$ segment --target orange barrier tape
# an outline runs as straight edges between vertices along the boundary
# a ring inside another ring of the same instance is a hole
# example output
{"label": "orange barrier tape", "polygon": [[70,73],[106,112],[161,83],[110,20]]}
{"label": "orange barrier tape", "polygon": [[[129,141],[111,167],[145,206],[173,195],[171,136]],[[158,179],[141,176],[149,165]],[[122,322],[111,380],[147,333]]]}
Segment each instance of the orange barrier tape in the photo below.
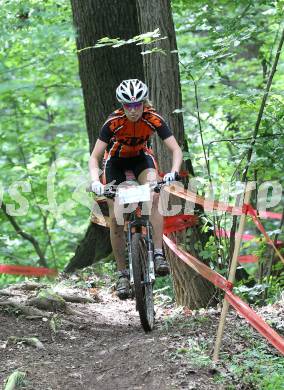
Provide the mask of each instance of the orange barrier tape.
{"label": "orange barrier tape", "polygon": [[[163,187],[166,191],[190,202],[198,204],[204,208],[204,211],[208,211],[212,212],[213,210],[231,213],[232,215],[236,215],[247,214],[252,209],[257,215],[257,211],[253,209],[250,205],[236,206],[231,206],[223,202],[218,201],[204,198],[199,196],[195,193],[177,186],[173,185],[171,186],[167,186]],[[281,214],[269,212],[260,211],[259,213],[261,218],[276,219],[280,219],[282,218]]]}
{"label": "orange barrier tape", "polygon": [[38,277],[45,276],[55,276],[59,273],[56,269],[52,269],[41,267],[19,266],[21,265],[0,265],[0,274],[11,274],[29,276],[34,276]]}
{"label": "orange barrier tape", "polygon": [[240,215],[245,213],[244,207],[236,206],[231,206],[225,203],[214,200],[208,199],[204,199],[203,197],[199,196],[195,193],[177,186],[171,185],[173,186],[167,186],[163,187],[166,191],[170,193],[186,200],[190,202],[198,204],[203,207],[205,211],[211,211],[215,210],[220,211],[232,213],[234,215]]}
{"label": "orange barrier tape", "polygon": [[279,351],[284,355],[284,339],[273,330],[259,315],[244,302],[239,297],[235,296],[232,292],[233,285],[222,276],[204,264],[194,257],[177,246],[174,242],[164,235],[163,238],[165,242],[174,253],[185,263],[208,280],[212,282],[215,286],[220,288],[226,292],[225,297],[232,306],[262,335]]}
{"label": "orange barrier tape", "polygon": [[234,295],[231,291],[227,291],[225,295],[225,299],[235,308],[237,312],[245,318],[255,329],[271,343],[274,347],[284,355],[284,339],[277,333],[247,304],[241,300],[238,296]]}
{"label": "orange barrier tape", "polygon": [[197,259],[196,258],[177,246],[176,244],[165,235],[163,235],[164,241],[173,252],[184,262],[208,280],[212,282],[216,286],[224,290],[224,291],[231,290],[233,287],[232,283],[228,281],[222,276]]}

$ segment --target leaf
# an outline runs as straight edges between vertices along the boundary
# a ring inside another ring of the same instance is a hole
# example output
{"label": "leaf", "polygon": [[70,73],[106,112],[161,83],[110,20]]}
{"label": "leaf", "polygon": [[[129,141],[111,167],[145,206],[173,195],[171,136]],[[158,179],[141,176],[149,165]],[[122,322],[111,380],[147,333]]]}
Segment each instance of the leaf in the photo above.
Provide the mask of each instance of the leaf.
{"label": "leaf", "polygon": [[143,55],[155,53],[160,53],[164,55],[166,55],[166,53],[163,49],[155,47],[154,49],[153,47],[153,49],[142,52],[140,53]]}
{"label": "leaf", "polygon": [[176,110],[172,111],[173,114],[177,114],[185,112],[185,109],[174,109]]}

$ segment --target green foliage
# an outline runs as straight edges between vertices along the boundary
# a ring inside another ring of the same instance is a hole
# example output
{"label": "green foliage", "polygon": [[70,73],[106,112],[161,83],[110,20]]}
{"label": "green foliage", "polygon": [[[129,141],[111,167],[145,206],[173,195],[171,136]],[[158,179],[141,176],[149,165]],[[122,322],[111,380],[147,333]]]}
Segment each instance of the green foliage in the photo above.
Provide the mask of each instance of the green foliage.
{"label": "green foliage", "polygon": [[181,357],[185,357],[189,360],[192,367],[201,368],[208,367],[212,366],[212,361],[207,352],[207,347],[208,347],[206,343],[197,342],[195,339],[188,338],[186,343],[184,347],[179,348],[171,355],[179,358]]}
{"label": "green foliage", "polygon": [[[145,45],[152,44],[160,40],[168,38],[166,37],[161,37],[160,34],[159,27],[152,32],[149,32],[141,34],[127,40],[125,40],[118,38],[114,38],[104,37],[98,40],[96,44],[92,46],[86,47],[77,51],[80,52],[92,49],[97,49],[103,47],[110,46],[114,48],[118,48],[124,45],[128,44]],[[152,49],[142,52],[143,55],[152,53],[157,52],[164,53],[163,50],[156,47],[152,48]]]}
{"label": "green foliage", "polygon": [[[78,74],[74,34],[71,21],[71,9],[68,1],[55,2],[51,1],[14,1],[5,1],[0,11],[1,30],[0,73],[2,77],[0,106],[1,118],[0,137],[2,149],[1,164],[1,179],[4,190],[4,202],[15,206],[15,219],[22,230],[36,238],[45,255],[49,266],[63,267],[74,251],[77,242],[84,231],[84,223],[88,220],[89,212],[87,208],[66,202],[78,184],[73,175],[82,175],[77,166],[85,173],[87,171],[88,145],[84,125],[84,117],[82,96]],[[38,260],[31,243],[20,238],[1,211],[0,215],[1,227],[0,258],[2,262],[26,265],[38,265]],[[67,163],[58,168],[54,182],[56,200],[61,207],[60,212],[47,208],[47,179],[52,162],[59,158],[67,158]],[[25,181],[29,186],[28,193],[19,188],[21,195],[26,199],[28,210],[22,213],[19,203],[12,194],[12,184],[18,181]],[[78,226],[71,234],[63,225]],[[4,276],[5,280],[18,280],[23,278]]]}
{"label": "green foliage", "polygon": [[[232,355],[231,359],[228,363],[228,370],[231,376],[237,381],[241,381],[244,385],[259,389],[268,390],[266,389],[282,390],[284,381],[284,367],[283,358],[279,356],[276,356],[268,352],[266,346],[262,343],[258,342],[252,349],[246,349],[242,352],[238,354]],[[226,379],[226,375],[216,375],[216,381],[221,382]]]}
{"label": "green foliage", "polygon": [[[216,1],[194,1],[189,3],[185,1],[173,1],[174,7],[182,77],[185,119],[191,154],[197,174],[204,177],[205,170],[203,154],[200,143],[195,100],[192,80],[197,81],[201,120],[205,142],[212,153],[210,161],[211,173],[215,182],[220,183],[220,175],[230,181],[242,154],[246,151],[249,140],[238,143],[233,141],[216,143],[222,139],[231,139],[251,137],[263,93],[263,89],[270,69],[281,29],[279,23],[283,15],[283,3],[264,1],[255,3],[243,1],[238,2]],[[269,138],[261,139],[257,142],[251,173],[255,168],[260,174],[260,180],[283,179],[283,165],[278,160],[274,148],[280,147],[280,141],[283,150],[283,137],[277,136],[283,126],[283,97],[281,93],[284,83],[282,62],[280,62],[279,70],[275,76],[261,128],[261,135]],[[269,145],[263,142],[267,140]]]}
{"label": "green foliage", "polygon": [[171,275],[170,277],[169,275],[164,277],[155,279],[154,290],[155,303],[158,304],[160,303],[165,304],[170,303],[174,301],[174,292],[172,280]]}
{"label": "green foliage", "polygon": [[[183,112],[189,149],[186,157],[192,158],[194,170],[199,180],[198,193],[210,199],[222,200],[233,205],[237,198],[239,181],[245,168],[247,156],[265,88],[272,66],[283,27],[284,1],[269,2],[264,0],[257,2],[219,0],[201,1],[173,0],[172,4],[175,18],[180,64],[183,99],[183,107],[177,108]],[[283,132],[284,118],[284,102],[283,97],[284,77],[283,52],[272,84],[260,126],[253,153],[249,171],[249,180],[255,180],[259,187],[262,182],[275,180],[284,186],[284,167],[282,158],[284,142]],[[266,265],[268,258],[263,256],[268,247],[253,241],[250,248],[242,247],[242,253],[257,254],[261,260],[257,266],[243,268],[248,274],[248,279],[238,284],[238,292],[252,302],[263,303],[264,296],[271,300],[274,293],[279,297],[278,289],[280,271],[272,268],[270,276]],[[213,268],[225,276],[228,268],[229,250],[228,239],[219,239],[211,237],[205,247],[199,248],[198,253]],[[212,213],[206,212],[206,228],[213,233],[214,228],[223,228],[227,231],[231,229],[232,220],[230,216],[220,212]],[[263,221],[267,231],[279,228],[279,221]],[[249,232],[259,235],[254,229],[253,224],[249,223],[246,227]],[[283,212],[283,201],[273,211]],[[252,201],[256,205],[258,193],[254,191]],[[208,174],[204,155],[205,150],[210,171]],[[210,189],[209,178],[212,182],[214,191]],[[204,151],[201,142],[201,135],[204,143]],[[279,239],[284,238],[281,232]]]}
{"label": "green foliage", "polygon": [[[84,123],[84,111],[76,55],[75,38],[69,1],[12,0],[3,2],[0,12],[0,114],[1,172],[0,197],[3,191],[5,204],[14,206],[14,218],[22,230],[36,239],[45,256],[48,266],[62,269],[74,252],[88,222],[91,202],[84,193],[84,184],[87,180],[88,143]],[[284,0],[274,2],[263,0],[256,2],[220,0],[201,1],[173,0],[172,5],[175,18],[184,106],[175,108],[174,113],[183,113],[190,152],[184,152],[184,159],[192,158],[195,173],[200,178],[199,193],[212,198],[212,192],[208,185],[208,177],[201,140],[200,125],[210,168],[210,177],[214,184],[215,198],[234,203],[238,192],[237,182],[242,173],[264,90],[273,61],[281,32]],[[283,58],[282,54],[267,101],[252,159],[248,177],[261,183],[266,180],[276,180],[283,184],[284,168],[282,156],[284,143],[283,131],[284,111],[283,89],[284,85]],[[19,236],[1,211],[0,262],[27,265],[39,265],[39,259],[31,243]],[[263,275],[258,282],[258,267],[243,267],[249,276],[245,284],[239,283],[240,293],[252,301],[262,303],[264,295],[271,302],[280,292],[284,282],[279,264],[274,263],[270,275]],[[143,54],[166,55],[154,44],[164,38],[158,28],[125,40],[115,37],[104,37],[86,50],[110,45],[117,48],[118,55],[121,46],[127,44],[146,45]],[[204,247],[197,239],[195,249],[210,266],[226,276],[229,252],[228,239],[217,240],[212,236]],[[231,219],[222,213],[212,214],[206,212],[204,230],[211,234],[217,219],[218,228],[231,229]],[[167,278],[156,283],[157,296],[173,297],[172,286]],[[253,242],[254,246],[241,248],[244,253],[254,253],[262,257],[266,249],[257,242]],[[20,276],[0,275],[0,285],[26,279]],[[114,267],[113,262],[105,262],[97,273],[113,275]],[[265,226],[273,238],[279,226],[279,221],[266,221]],[[23,210],[16,195],[16,181],[20,195],[26,200],[27,210]],[[47,178],[53,190],[50,196],[47,192]],[[279,205],[275,211],[281,211],[283,206]]]}

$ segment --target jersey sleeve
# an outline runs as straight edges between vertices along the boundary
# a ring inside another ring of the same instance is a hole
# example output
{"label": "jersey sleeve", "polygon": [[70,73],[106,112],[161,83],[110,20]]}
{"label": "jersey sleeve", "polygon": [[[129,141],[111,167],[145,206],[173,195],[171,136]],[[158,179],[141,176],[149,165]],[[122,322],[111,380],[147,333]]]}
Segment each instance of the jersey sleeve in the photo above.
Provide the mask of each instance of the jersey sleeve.
{"label": "jersey sleeve", "polygon": [[170,129],[167,124],[164,120],[164,119],[160,117],[160,122],[159,126],[156,127],[156,131],[159,137],[163,140],[167,139],[168,138],[173,135],[172,131]]}
{"label": "jersey sleeve", "polygon": [[112,133],[109,127],[109,123],[107,121],[102,127],[100,131],[98,139],[106,143],[109,143],[111,138],[112,138]]}

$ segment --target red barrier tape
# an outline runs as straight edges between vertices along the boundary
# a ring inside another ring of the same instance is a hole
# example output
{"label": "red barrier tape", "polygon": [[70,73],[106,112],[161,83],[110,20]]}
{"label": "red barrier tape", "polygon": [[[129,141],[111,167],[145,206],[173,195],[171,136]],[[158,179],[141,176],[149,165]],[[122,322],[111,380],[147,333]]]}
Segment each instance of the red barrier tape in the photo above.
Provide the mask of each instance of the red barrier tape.
{"label": "red barrier tape", "polygon": [[0,274],[11,274],[29,276],[34,276],[38,277],[45,276],[55,276],[59,273],[56,269],[52,269],[40,267],[21,266],[19,265],[0,265]]}
{"label": "red barrier tape", "polygon": [[269,244],[273,247],[276,253],[283,263],[284,265],[284,259],[279,251],[276,247],[273,242],[268,235],[260,221],[256,213],[256,212],[251,205],[247,205],[248,214],[252,217],[252,219],[257,227],[264,236]]}
{"label": "red barrier tape", "polygon": [[273,330],[259,315],[244,302],[239,297],[235,296],[232,292],[233,285],[222,276],[204,264],[194,257],[177,246],[174,242],[164,235],[163,238],[165,242],[172,251],[185,263],[208,280],[212,282],[215,286],[220,288],[226,292],[225,297],[232,306],[262,335],[279,351],[284,355],[284,339]]}
{"label": "red barrier tape", "polygon": [[[243,234],[241,237],[243,241],[248,241],[256,239],[256,240],[261,241],[262,239],[254,235],[248,234]],[[230,236],[230,231],[226,231],[223,229],[217,229],[216,232],[217,237],[222,237],[229,238]],[[277,242],[273,241],[275,246],[278,248],[284,246],[284,242],[279,240],[275,241]],[[235,237],[239,236],[238,235],[236,232]],[[269,241],[268,243],[270,245],[271,245]]]}
{"label": "red barrier tape", "polygon": [[225,299],[235,308],[237,312],[241,315],[261,334],[278,350],[284,355],[284,339],[278,334],[248,305],[230,291],[227,291],[225,295]]}
{"label": "red barrier tape", "polygon": [[266,232],[257,215],[257,211],[253,209],[252,205],[245,204],[241,207],[236,207],[230,206],[222,202],[211,200],[207,200],[199,196],[192,192],[173,185],[174,186],[163,187],[168,192],[186,200],[202,205],[205,211],[213,211],[213,209],[220,211],[230,212],[232,215],[236,215],[247,214],[251,216],[254,222],[258,228],[263,234],[266,239],[273,247],[277,255],[281,260],[284,265],[284,259]]}
{"label": "red barrier tape", "polygon": [[282,218],[282,214],[278,213],[271,212],[267,211],[258,211],[259,216],[260,218],[269,219],[276,219],[281,220]]}
{"label": "red barrier tape", "polygon": [[259,258],[258,256],[254,255],[243,255],[238,257],[238,262],[241,263],[254,263],[258,262]]}
{"label": "red barrier tape", "polygon": [[[176,231],[180,231],[193,226],[197,224],[199,219],[198,216],[194,215],[189,215],[179,214],[181,215],[171,216],[165,216],[164,219],[164,231],[163,229],[164,234],[168,234],[173,232]],[[100,216],[97,215],[93,213],[91,217],[92,224],[93,223],[101,226],[108,227],[109,227],[109,217],[105,216],[104,217]]]}
{"label": "red barrier tape", "polygon": [[216,286],[224,290],[224,291],[231,290],[233,287],[232,283],[228,281],[222,276],[191,255],[182,249],[178,247],[174,242],[167,237],[168,236],[163,235],[164,241],[173,252],[184,262],[208,280],[212,282]]}
{"label": "red barrier tape", "polygon": [[168,234],[173,232],[176,231],[180,231],[193,226],[197,224],[199,219],[198,216],[194,215],[187,215],[181,214],[183,215],[169,216],[165,216],[164,219],[164,231],[163,229],[164,234]]}

